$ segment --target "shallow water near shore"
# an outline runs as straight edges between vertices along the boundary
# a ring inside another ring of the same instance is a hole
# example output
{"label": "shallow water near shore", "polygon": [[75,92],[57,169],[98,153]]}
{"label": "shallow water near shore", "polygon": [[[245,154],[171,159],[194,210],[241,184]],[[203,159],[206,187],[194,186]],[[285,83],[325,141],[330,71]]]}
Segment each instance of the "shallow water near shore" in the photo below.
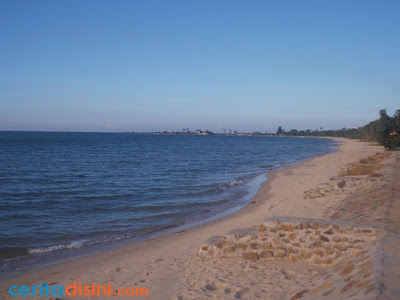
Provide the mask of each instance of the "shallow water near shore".
{"label": "shallow water near shore", "polygon": [[333,151],[334,142],[328,139],[310,138],[216,136],[175,136],[124,134],[85,133],[0,132],[0,220],[1,229],[0,246],[7,257],[2,258],[0,273],[4,276],[50,262],[101,250],[116,244],[143,238],[152,234],[189,227],[216,219],[239,210],[254,196],[268,172],[315,156]]}

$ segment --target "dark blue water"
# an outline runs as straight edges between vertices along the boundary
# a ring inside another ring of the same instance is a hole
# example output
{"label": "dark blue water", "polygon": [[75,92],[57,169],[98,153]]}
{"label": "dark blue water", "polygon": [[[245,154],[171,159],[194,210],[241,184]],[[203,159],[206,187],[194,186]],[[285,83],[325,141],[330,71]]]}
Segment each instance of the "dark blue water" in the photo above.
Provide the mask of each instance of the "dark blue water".
{"label": "dark blue water", "polygon": [[[144,236],[168,228],[175,228],[214,218],[242,207],[256,192],[268,171],[291,164],[314,156],[332,151],[333,142],[327,139],[241,136],[177,136],[104,133],[0,132],[0,247],[3,251],[0,273],[5,274],[41,263],[52,255],[70,254],[78,250]],[[7,257],[10,247],[14,247],[13,256],[25,255],[25,258]]]}

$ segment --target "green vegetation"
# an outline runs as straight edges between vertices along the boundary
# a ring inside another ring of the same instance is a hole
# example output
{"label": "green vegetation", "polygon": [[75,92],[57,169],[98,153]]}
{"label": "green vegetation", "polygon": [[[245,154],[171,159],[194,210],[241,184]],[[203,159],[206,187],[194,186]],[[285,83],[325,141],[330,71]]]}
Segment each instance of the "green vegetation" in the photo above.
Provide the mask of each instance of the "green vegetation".
{"label": "green vegetation", "polygon": [[311,130],[300,131],[293,129],[289,131],[285,131],[280,125],[276,135],[293,136],[315,136],[338,137],[343,137],[347,138],[360,139],[364,141],[375,141],[381,143],[387,150],[396,150],[400,149],[400,110],[397,110],[395,114],[392,117],[388,116],[386,110],[383,109],[379,111],[380,118],[371,122],[364,126],[356,129],[355,128],[349,129],[345,128],[338,130],[324,130],[321,128],[313,131]]}

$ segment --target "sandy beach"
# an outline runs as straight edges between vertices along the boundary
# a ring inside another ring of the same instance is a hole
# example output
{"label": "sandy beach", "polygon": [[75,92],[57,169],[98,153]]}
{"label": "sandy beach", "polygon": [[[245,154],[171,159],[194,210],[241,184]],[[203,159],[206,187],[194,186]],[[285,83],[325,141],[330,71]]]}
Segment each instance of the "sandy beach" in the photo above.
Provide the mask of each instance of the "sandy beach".
{"label": "sandy beach", "polygon": [[[396,252],[399,246],[400,218],[399,153],[386,153],[383,147],[352,140],[338,139],[341,143],[336,152],[324,155],[271,173],[254,199],[242,210],[228,217],[191,229],[150,239],[111,250],[55,265],[30,273],[0,280],[0,299],[14,298],[9,293],[10,286],[36,285],[40,282],[56,285],[69,286],[75,281],[85,284],[111,285],[113,291],[121,287],[147,287],[149,299],[370,299],[395,299],[400,296],[399,256]],[[87,299],[76,295],[73,299]],[[58,299],[70,299],[64,295]]]}

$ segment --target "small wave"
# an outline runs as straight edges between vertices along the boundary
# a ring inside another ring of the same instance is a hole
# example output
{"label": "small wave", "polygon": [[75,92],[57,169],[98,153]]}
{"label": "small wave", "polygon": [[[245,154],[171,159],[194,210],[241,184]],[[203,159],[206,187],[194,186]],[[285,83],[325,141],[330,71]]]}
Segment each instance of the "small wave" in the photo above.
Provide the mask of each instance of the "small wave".
{"label": "small wave", "polygon": [[68,249],[76,249],[80,248],[85,244],[86,240],[82,240],[80,241],[75,241],[68,244],[63,244],[55,245],[47,247],[39,248],[28,248],[29,254],[36,254],[47,253],[61,250]]}
{"label": "small wave", "polygon": [[242,180],[235,180],[229,183],[231,184],[229,184],[231,187],[235,186],[239,186],[244,184],[244,181]]}
{"label": "small wave", "polygon": [[156,232],[168,229],[177,227],[185,224],[187,222],[183,219],[178,219],[178,218],[173,221],[166,224],[162,224],[162,225],[151,227],[144,231],[142,232],[145,234],[153,233]]}
{"label": "small wave", "polygon": [[267,165],[262,165],[261,168],[266,169],[264,168],[269,168],[267,169],[272,168],[275,166],[271,164],[265,164]]}

